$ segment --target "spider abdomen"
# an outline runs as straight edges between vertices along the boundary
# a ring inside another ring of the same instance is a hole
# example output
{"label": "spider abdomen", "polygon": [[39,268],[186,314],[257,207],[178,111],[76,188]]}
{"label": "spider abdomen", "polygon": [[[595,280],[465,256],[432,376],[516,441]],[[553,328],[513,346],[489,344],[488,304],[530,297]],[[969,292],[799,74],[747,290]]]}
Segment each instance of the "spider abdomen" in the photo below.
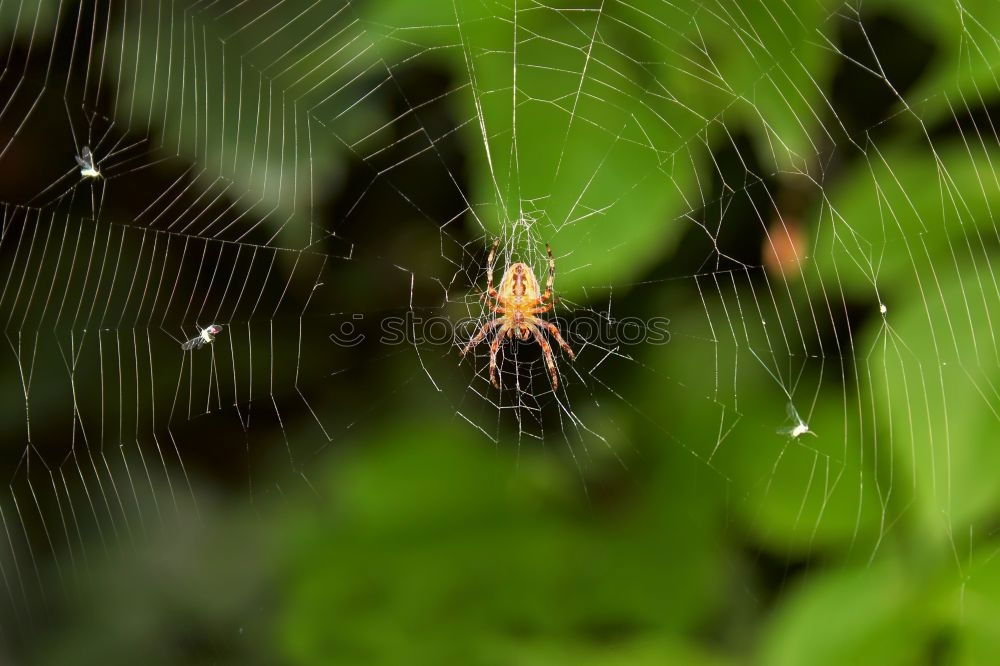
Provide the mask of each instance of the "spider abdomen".
{"label": "spider abdomen", "polygon": [[539,300],[540,296],[540,288],[532,270],[524,262],[516,262],[509,267],[502,278],[499,289],[500,299],[514,306],[526,306]]}

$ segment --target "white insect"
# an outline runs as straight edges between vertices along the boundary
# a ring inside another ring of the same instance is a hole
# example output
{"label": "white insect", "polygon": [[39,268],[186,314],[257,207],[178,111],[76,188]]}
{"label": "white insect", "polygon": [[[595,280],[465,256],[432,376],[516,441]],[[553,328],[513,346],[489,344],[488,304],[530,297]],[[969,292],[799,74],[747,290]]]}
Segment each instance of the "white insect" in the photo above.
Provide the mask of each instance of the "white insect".
{"label": "white insect", "polygon": [[182,344],[182,350],[188,350],[199,349],[205,345],[213,342],[215,338],[222,330],[222,325],[213,324],[203,329],[202,329],[198,336],[187,341]]}
{"label": "white insect", "polygon": [[786,412],[789,419],[793,421],[793,425],[789,426],[784,426],[778,429],[776,433],[795,439],[807,434],[814,436],[818,436],[802,418],[798,413],[793,404],[790,401],[786,406]]}
{"label": "white insect", "polygon": [[80,173],[81,177],[91,179],[101,178],[101,174],[95,163],[94,157],[90,150],[89,146],[84,146],[80,155],[74,157],[80,168]]}

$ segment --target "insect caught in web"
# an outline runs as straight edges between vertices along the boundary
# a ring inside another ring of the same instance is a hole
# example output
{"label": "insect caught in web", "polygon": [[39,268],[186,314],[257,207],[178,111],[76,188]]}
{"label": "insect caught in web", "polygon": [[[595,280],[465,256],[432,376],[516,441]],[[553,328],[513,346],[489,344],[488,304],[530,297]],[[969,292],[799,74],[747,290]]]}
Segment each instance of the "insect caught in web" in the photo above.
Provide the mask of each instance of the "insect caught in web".
{"label": "insect caught in web", "polygon": [[189,350],[199,349],[205,345],[213,342],[215,338],[222,330],[222,325],[213,324],[201,330],[198,336],[186,341],[182,345],[182,349],[186,351]]}
{"label": "insect caught in web", "polygon": [[814,436],[818,436],[802,418],[798,413],[793,404],[790,401],[786,406],[786,411],[788,418],[794,423],[790,426],[785,426],[777,429],[777,433],[788,437],[792,439],[797,439],[807,434]]}
{"label": "insect caught in web", "polygon": [[81,177],[91,179],[101,178],[101,175],[89,146],[84,146],[80,155],[75,156],[75,159],[80,168],[80,173]]}
{"label": "insect caught in web", "polygon": [[497,289],[493,285],[493,262],[501,239],[497,238],[487,259],[487,289],[482,298],[491,298],[495,301],[490,307],[491,311],[500,315],[483,324],[460,352],[462,356],[481,342],[496,328],[495,336],[490,346],[490,382],[499,389],[496,356],[505,337],[516,337],[522,341],[528,341],[531,335],[541,348],[550,375],[553,391],[558,387],[558,372],[550,344],[542,334],[541,329],[546,329],[572,361],[576,355],[562,337],[557,326],[536,316],[553,309],[553,289],[555,263],[550,246],[546,246],[549,268],[545,291],[541,292],[539,283],[533,271],[525,262],[512,263],[505,271]]}

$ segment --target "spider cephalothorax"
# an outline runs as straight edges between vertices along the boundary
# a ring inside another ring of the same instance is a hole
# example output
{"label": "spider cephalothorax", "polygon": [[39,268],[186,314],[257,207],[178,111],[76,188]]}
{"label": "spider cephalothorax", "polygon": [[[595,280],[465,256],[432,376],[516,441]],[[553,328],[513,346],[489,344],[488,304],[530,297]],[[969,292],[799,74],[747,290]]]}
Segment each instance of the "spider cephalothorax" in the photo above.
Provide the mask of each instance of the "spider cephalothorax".
{"label": "spider cephalothorax", "polygon": [[545,328],[570,358],[574,358],[574,352],[563,339],[557,326],[536,316],[553,309],[552,292],[555,270],[555,264],[550,247],[547,246],[549,272],[545,291],[541,292],[539,283],[532,269],[523,262],[512,263],[505,271],[498,289],[493,288],[493,263],[500,240],[496,239],[487,261],[487,289],[483,298],[493,298],[495,303],[491,305],[491,311],[500,315],[483,324],[461,351],[463,356],[472,348],[484,340],[491,331],[498,328],[490,347],[490,381],[499,388],[496,358],[499,347],[505,337],[514,337],[527,342],[531,336],[540,346],[550,374],[553,389],[558,388],[558,374],[550,345],[540,330]]}

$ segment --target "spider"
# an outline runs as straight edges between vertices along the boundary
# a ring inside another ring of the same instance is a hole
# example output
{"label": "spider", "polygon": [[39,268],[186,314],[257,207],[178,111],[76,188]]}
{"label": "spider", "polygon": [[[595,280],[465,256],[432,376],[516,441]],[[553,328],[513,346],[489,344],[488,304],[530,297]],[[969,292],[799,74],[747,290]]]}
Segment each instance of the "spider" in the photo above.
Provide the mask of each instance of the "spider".
{"label": "spider", "polygon": [[461,351],[462,356],[485,339],[494,329],[498,329],[490,347],[490,382],[499,389],[496,358],[498,350],[504,338],[516,336],[522,341],[527,341],[531,335],[541,348],[550,375],[553,391],[558,387],[558,375],[550,344],[542,335],[541,329],[545,328],[572,361],[576,355],[562,337],[557,326],[536,316],[553,309],[552,290],[555,272],[555,264],[550,246],[546,245],[549,271],[545,291],[541,292],[538,280],[530,267],[522,262],[513,263],[506,270],[497,289],[493,287],[493,263],[500,241],[499,237],[494,243],[487,261],[487,289],[482,298],[492,297],[495,301],[490,310],[500,315],[482,325]]}

